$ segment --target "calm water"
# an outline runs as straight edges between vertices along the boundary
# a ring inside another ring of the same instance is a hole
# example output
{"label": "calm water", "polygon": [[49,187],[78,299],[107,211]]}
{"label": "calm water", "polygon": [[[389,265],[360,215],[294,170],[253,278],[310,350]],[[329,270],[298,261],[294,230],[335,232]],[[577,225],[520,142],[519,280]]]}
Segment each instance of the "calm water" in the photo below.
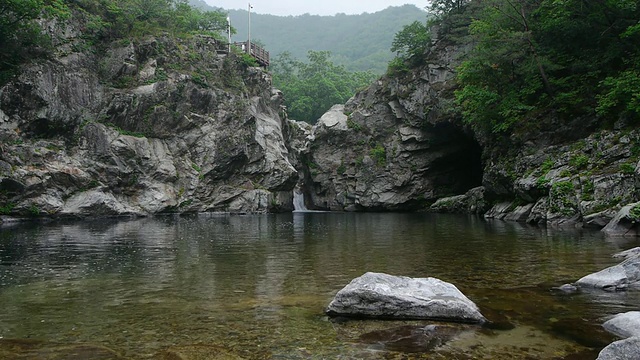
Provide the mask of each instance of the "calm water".
{"label": "calm water", "polygon": [[[201,215],[190,217],[165,217],[125,221],[105,220],[66,224],[29,224],[0,228],[0,358],[114,358],[151,359],[159,358],[224,359],[355,359],[594,359],[601,348],[613,339],[599,328],[603,317],[636,308],[640,298],[637,293],[559,295],[549,289],[614,264],[611,254],[637,245],[635,239],[608,240],[596,232],[547,229],[459,216],[424,214],[367,214],[299,213],[293,214],[254,216]],[[369,321],[329,321],[322,312],[337,290],[367,270],[419,277],[433,276],[454,283],[477,304],[488,318],[498,324],[495,328],[415,322]],[[433,324],[440,330],[437,339],[427,333]]]}

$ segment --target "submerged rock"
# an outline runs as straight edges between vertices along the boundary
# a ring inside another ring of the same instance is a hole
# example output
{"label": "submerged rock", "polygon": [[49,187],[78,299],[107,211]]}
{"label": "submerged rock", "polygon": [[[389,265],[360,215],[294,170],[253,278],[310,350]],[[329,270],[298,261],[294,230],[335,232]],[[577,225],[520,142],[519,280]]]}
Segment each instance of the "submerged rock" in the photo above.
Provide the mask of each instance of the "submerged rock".
{"label": "submerged rock", "polygon": [[70,344],[52,343],[43,341],[28,339],[4,339],[0,338],[0,359],[56,359],[79,360],[84,359],[107,360],[120,360],[124,358],[111,349],[98,345],[78,343],[79,344]]}
{"label": "submerged rock", "polygon": [[358,340],[364,343],[369,344],[377,349],[391,351],[397,351],[405,353],[417,353],[430,351],[445,344],[460,334],[464,330],[461,328],[443,325],[408,325],[375,331],[366,333],[360,336]]}
{"label": "submerged rock", "polygon": [[580,286],[591,287],[611,291],[615,291],[624,290],[628,288],[635,288],[640,286],[640,258],[636,257],[631,257],[619,264],[586,276],[578,280],[576,284]]}
{"label": "submerged rock", "polygon": [[603,324],[603,328],[609,332],[613,334],[622,338],[636,337],[640,335],[640,311],[629,311],[631,312],[622,313],[615,316]]}
{"label": "submerged rock", "polygon": [[481,314],[477,306],[453,285],[435,278],[414,278],[369,272],[353,280],[338,292],[327,308],[327,314],[331,316],[341,316],[404,319],[434,319],[459,322],[482,323],[486,321],[485,317]]}
{"label": "submerged rock", "polygon": [[640,358],[640,337],[634,337],[614,342],[603,349],[599,354],[597,360],[634,360]]}
{"label": "submerged rock", "polygon": [[578,292],[579,288],[572,284],[564,284],[558,287],[554,287],[553,286],[552,291],[554,291],[566,294],[572,294]]}
{"label": "submerged rock", "polygon": [[618,258],[626,259],[640,256],[640,247],[636,247],[631,249],[614,254],[612,257],[617,259]]}

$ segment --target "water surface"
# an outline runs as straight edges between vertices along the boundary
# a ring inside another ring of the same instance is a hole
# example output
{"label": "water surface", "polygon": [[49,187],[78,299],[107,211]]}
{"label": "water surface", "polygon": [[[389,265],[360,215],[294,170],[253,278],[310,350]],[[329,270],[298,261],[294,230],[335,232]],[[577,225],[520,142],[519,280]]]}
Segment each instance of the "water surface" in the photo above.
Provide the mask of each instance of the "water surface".
{"label": "water surface", "polygon": [[[592,359],[612,338],[599,328],[604,318],[612,314],[634,309],[640,298],[636,293],[585,293],[564,296],[549,289],[616,263],[611,254],[637,245],[635,239],[609,240],[598,232],[548,229],[501,222],[487,222],[477,217],[425,214],[296,213],[279,215],[162,217],[134,220],[104,220],[72,223],[29,224],[0,228],[0,357],[53,358],[70,353],[97,358],[155,359],[177,354],[186,358],[305,359]],[[322,312],[334,294],[348,282],[368,271],[420,277],[432,276],[456,284],[498,327],[490,329],[467,325],[452,325],[423,321],[330,321]],[[429,330],[437,328],[440,336],[431,339]]]}

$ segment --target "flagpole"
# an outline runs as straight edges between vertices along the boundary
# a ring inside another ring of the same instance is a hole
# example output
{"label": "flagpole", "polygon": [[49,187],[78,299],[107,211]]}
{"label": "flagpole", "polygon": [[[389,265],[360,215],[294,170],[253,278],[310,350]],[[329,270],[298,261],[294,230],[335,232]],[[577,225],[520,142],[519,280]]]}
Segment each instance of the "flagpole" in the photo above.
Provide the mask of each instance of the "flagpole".
{"label": "flagpole", "polygon": [[250,3],[248,5],[248,32],[247,53],[250,54],[251,54],[251,15],[251,9],[252,7]]}
{"label": "flagpole", "polygon": [[230,30],[231,32],[230,18],[231,17],[227,16],[228,30],[228,53],[232,52],[231,51],[231,35]]}

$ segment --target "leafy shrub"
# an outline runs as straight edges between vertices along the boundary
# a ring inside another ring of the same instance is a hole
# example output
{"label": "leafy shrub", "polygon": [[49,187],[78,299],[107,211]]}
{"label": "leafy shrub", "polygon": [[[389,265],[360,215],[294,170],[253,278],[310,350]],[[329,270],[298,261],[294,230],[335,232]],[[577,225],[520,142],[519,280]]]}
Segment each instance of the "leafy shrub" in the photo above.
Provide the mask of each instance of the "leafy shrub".
{"label": "leafy shrub", "polygon": [[386,149],[381,145],[377,145],[376,147],[370,150],[370,156],[375,160],[377,165],[380,166],[384,166],[386,163]]}
{"label": "leafy shrub", "polygon": [[635,171],[635,165],[631,163],[624,163],[619,165],[619,170],[624,174],[633,174]]}
{"label": "leafy shrub", "polygon": [[570,159],[569,164],[577,169],[581,169],[586,167],[588,165],[589,159],[586,155],[582,154],[574,156]]}

